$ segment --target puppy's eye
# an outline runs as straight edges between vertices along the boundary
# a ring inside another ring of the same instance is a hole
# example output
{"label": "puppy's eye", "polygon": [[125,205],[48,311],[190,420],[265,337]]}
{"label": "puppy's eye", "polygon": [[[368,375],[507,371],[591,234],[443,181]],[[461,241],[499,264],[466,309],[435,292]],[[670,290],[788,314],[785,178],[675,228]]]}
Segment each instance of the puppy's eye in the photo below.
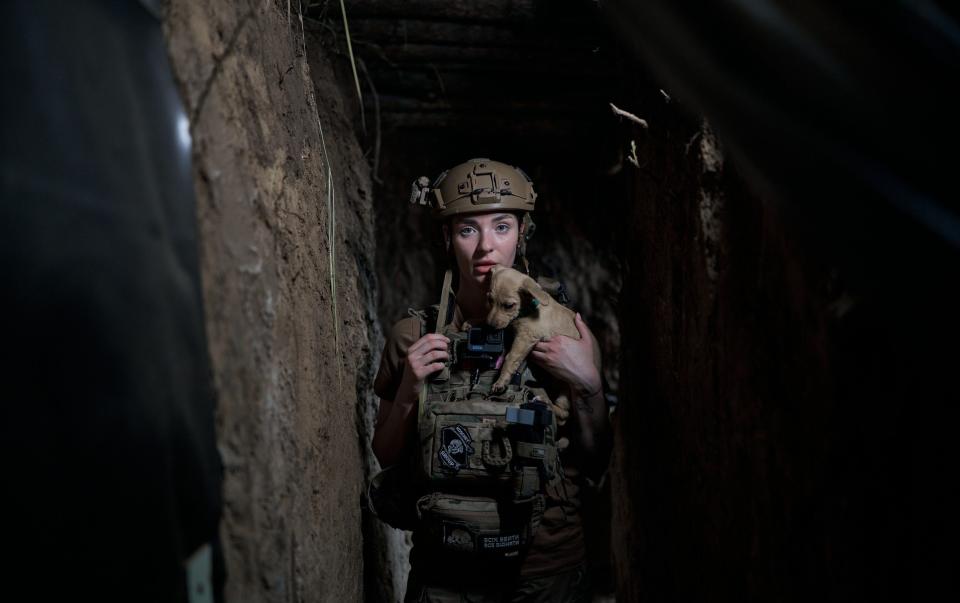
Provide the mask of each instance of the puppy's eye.
{"label": "puppy's eye", "polygon": [[502,304],[503,308],[509,310],[514,308],[516,304],[512,302],[506,302]]}

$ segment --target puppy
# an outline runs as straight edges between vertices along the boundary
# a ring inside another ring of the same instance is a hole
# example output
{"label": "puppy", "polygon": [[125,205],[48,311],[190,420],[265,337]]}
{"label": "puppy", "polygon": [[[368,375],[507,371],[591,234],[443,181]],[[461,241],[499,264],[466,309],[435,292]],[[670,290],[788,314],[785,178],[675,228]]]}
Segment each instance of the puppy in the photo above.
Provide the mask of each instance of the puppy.
{"label": "puppy", "polygon": [[[496,266],[490,271],[490,288],[487,298],[490,308],[487,318],[487,324],[500,330],[512,326],[514,333],[513,343],[503,362],[500,376],[493,386],[493,392],[503,392],[523,360],[540,340],[557,335],[563,335],[579,340],[581,336],[575,324],[575,313],[556,301],[529,276],[511,268]],[[566,395],[559,395],[554,403],[554,411],[560,424],[565,423],[569,415],[570,403]],[[593,341],[594,362],[599,360],[599,351],[596,341]]]}

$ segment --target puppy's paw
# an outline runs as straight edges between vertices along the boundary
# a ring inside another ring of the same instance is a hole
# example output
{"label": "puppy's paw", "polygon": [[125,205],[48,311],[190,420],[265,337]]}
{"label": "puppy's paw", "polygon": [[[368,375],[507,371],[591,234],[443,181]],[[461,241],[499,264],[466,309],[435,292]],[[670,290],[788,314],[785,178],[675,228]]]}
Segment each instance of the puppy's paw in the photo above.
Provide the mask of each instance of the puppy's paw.
{"label": "puppy's paw", "polygon": [[500,377],[491,387],[491,391],[496,394],[503,393],[507,389],[507,385],[510,380]]}
{"label": "puppy's paw", "polygon": [[571,441],[566,437],[561,437],[556,443],[557,449],[561,451],[569,447]]}

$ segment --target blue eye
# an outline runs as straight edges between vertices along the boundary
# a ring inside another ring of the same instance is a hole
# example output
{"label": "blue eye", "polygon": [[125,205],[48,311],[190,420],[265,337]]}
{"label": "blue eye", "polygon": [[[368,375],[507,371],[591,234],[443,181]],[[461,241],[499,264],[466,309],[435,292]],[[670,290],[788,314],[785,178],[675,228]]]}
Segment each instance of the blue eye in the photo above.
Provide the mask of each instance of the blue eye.
{"label": "blue eye", "polygon": [[459,235],[462,236],[468,236],[474,232],[476,230],[472,227],[468,226],[464,227],[462,227],[459,231]]}
{"label": "blue eye", "polygon": [[509,231],[510,229],[510,225],[506,223],[501,223],[496,226],[496,231],[500,233],[505,233]]}

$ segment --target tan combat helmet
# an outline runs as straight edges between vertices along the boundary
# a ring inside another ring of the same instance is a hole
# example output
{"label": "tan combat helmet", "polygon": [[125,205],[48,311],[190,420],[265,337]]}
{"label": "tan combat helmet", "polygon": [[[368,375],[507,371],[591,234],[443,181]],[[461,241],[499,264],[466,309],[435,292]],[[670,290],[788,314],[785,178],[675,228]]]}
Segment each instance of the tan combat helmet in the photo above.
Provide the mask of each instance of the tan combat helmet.
{"label": "tan combat helmet", "polygon": [[429,197],[435,216],[442,219],[464,214],[501,210],[527,213],[534,210],[536,196],[531,179],[519,168],[485,158],[475,158],[453,167],[441,174],[430,187],[428,178],[422,177],[414,184],[411,203],[428,204]]}

